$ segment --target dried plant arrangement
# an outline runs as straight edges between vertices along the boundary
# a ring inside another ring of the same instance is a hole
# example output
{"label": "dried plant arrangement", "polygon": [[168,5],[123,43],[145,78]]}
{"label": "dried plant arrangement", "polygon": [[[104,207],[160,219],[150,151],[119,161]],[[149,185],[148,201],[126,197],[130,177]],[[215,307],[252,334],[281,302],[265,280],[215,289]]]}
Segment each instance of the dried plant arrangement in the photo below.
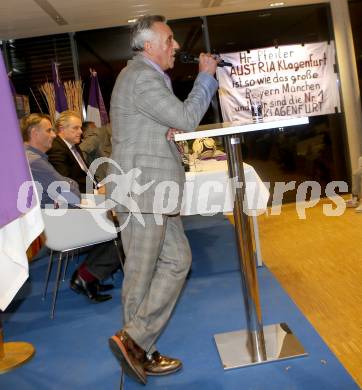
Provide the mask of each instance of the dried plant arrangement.
{"label": "dried plant arrangement", "polygon": [[56,114],[55,95],[53,83],[49,82],[46,82],[42,84],[38,88],[40,92],[44,98],[50,116],[53,124],[54,122],[55,124]]}
{"label": "dried plant arrangement", "polygon": [[83,115],[82,116],[83,108],[83,84],[81,80],[78,81],[70,80],[63,83],[65,92],[65,94],[68,106],[68,109],[71,110],[78,112],[82,119]]}

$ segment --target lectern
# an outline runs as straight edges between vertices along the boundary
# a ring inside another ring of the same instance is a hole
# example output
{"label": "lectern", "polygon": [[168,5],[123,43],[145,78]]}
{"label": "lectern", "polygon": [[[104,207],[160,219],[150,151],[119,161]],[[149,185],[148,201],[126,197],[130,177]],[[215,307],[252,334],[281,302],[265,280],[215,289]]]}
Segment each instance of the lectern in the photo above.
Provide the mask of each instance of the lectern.
{"label": "lectern", "polygon": [[243,210],[245,191],[245,182],[242,153],[239,134],[247,132],[264,130],[299,125],[308,123],[308,118],[303,117],[245,125],[241,125],[237,122],[229,122],[204,126],[200,126],[197,132],[185,133],[175,135],[175,141],[181,141],[199,138],[219,136],[223,136],[228,158],[228,173],[232,183],[240,183],[233,188],[235,195],[233,214],[234,213],[236,238],[240,264],[243,297],[246,315],[246,329],[215,335],[215,340],[222,363],[225,370],[245,366],[265,363],[273,361],[308,355],[303,347],[286,323],[281,323],[263,326],[256,269],[252,239],[252,230],[251,219]]}

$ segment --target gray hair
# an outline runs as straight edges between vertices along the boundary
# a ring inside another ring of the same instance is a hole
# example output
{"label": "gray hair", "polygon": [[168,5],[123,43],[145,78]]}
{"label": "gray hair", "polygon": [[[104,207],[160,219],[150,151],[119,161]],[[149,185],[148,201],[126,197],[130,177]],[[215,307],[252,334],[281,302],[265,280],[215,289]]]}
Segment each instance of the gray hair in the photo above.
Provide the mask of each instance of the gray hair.
{"label": "gray hair", "polygon": [[163,15],[146,15],[137,19],[137,21],[132,25],[131,32],[131,47],[133,51],[144,51],[144,43],[151,40],[155,37],[155,33],[152,29],[153,23],[160,22],[165,23],[166,19]]}

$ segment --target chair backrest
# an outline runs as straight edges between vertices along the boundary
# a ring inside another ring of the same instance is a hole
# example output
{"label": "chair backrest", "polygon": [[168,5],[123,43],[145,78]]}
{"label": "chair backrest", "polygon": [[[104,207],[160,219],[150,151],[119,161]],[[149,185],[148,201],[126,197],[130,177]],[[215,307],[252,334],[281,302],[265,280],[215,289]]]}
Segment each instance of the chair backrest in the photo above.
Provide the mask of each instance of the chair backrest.
{"label": "chair backrest", "polygon": [[42,213],[45,227],[44,231],[46,236],[46,246],[50,249],[58,251],[65,251],[88,246],[102,242],[108,241],[117,238],[117,232],[113,222],[108,218],[106,209],[84,209],[43,209]]}

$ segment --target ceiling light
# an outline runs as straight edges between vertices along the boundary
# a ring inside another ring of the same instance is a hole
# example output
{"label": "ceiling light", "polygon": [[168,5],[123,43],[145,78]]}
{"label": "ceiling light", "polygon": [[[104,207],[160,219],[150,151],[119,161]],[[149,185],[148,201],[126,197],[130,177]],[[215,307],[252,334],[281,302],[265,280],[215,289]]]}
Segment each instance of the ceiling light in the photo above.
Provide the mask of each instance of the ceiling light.
{"label": "ceiling light", "polygon": [[285,5],[285,3],[283,2],[276,2],[274,3],[270,3],[270,7],[279,7]]}
{"label": "ceiling light", "polygon": [[137,19],[135,18],[134,19],[130,19],[126,21],[129,23],[132,23],[136,22]]}

